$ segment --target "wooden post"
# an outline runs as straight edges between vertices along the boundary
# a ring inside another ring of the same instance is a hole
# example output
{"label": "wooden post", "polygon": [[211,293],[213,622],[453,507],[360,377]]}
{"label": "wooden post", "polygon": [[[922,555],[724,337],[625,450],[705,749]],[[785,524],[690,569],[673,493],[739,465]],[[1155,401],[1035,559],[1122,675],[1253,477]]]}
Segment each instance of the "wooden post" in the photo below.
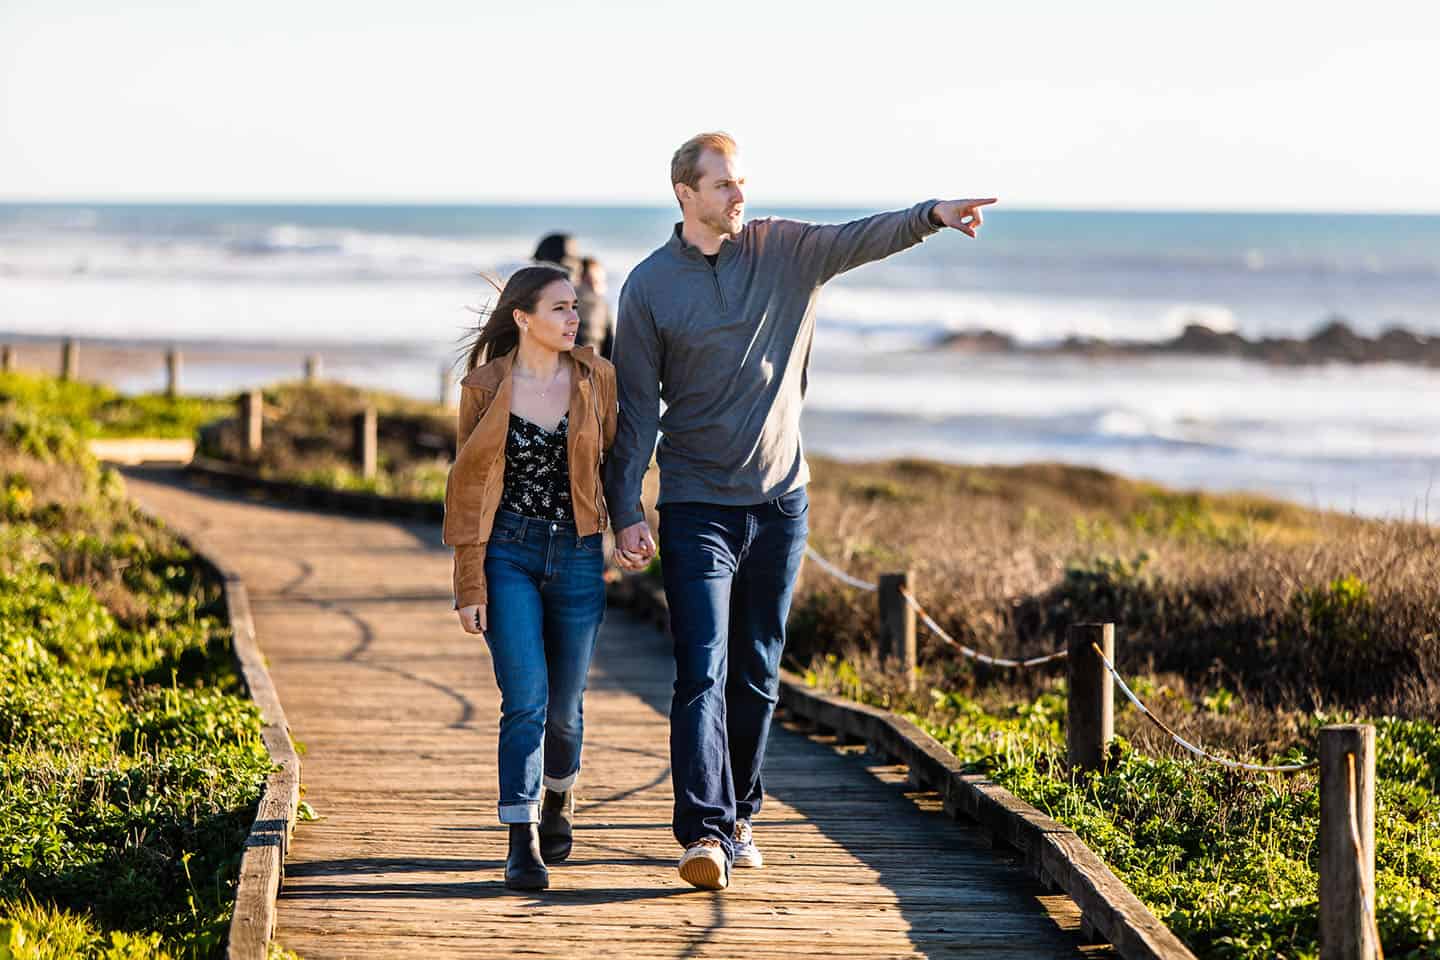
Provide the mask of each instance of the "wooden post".
{"label": "wooden post", "polygon": [[4,344],[0,349],[0,369],[4,372],[12,372],[15,367],[15,352],[13,346],[9,344]]}
{"label": "wooden post", "polygon": [[73,338],[66,338],[62,341],[61,354],[61,379],[67,381],[73,381],[78,379],[78,347]]}
{"label": "wooden post", "polygon": [[241,394],[239,401],[239,411],[241,424],[245,439],[245,454],[252,459],[258,459],[262,446],[263,412],[263,396],[259,390],[252,390]]}
{"label": "wooden post", "polygon": [[[1375,960],[1378,951],[1371,918],[1362,904],[1362,898],[1374,909],[1374,835],[1375,731],[1373,725],[1327,725],[1320,730],[1320,768],[1319,907],[1321,960]],[[1354,832],[1358,820],[1359,848],[1357,853]]]}
{"label": "wooden post", "polygon": [[182,359],[180,352],[172,347],[166,351],[166,387],[165,392],[166,396],[173,399],[178,396],[180,374]]}
{"label": "wooden post", "polygon": [[1110,623],[1070,625],[1067,639],[1068,694],[1067,741],[1068,763],[1072,769],[1094,770],[1103,768],[1109,743],[1113,738],[1113,706],[1114,684],[1100,657],[1095,654],[1092,644],[1098,644],[1113,665],[1114,661],[1114,625]]}
{"label": "wooden post", "polygon": [[378,465],[378,421],[375,407],[367,407],[363,412],[355,415],[353,419],[353,450],[356,463],[363,477],[371,480],[376,476]]}
{"label": "wooden post", "polygon": [[321,377],[322,361],[320,354],[310,354],[305,357],[303,371],[304,369],[304,382],[312,384],[318,381]]}
{"label": "wooden post", "polygon": [[916,633],[916,615],[901,593],[902,588],[912,593],[916,590],[913,570],[899,573],[879,575],[877,596],[880,628],[881,656],[904,672],[907,689],[913,692],[916,687],[917,648]]}
{"label": "wooden post", "polygon": [[440,403],[445,410],[455,410],[458,406],[455,387],[456,381],[453,374],[453,368],[448,364],[442,364],[439,373],[439,383]]}

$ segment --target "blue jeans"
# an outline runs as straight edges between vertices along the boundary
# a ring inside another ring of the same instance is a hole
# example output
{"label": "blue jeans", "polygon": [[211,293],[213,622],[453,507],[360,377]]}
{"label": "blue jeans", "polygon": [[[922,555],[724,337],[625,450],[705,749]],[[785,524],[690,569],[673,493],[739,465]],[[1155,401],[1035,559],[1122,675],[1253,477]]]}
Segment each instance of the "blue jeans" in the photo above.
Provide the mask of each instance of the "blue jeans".
{"label": "blue jeans", "polygon": [[502,700],[498,755],[501,823],[538,823],[542,786],[559,792],[571,788],[578,774],[583,736],[582,701],[595,642],[605,611],[602,535],[578,536],[574,525],[537,520],[502,510],[496,514],[486,553],[485,569],[488,586],[487,639]]}
{"label": "blue jeans", "polygon": [[671,713],[671,760],[675,801],[673,827],[678,842],[687,846],[705,837],[717,838],[733,861],[732,835],[736,819],[752,819],[763,803],[762,765],[779,685],[779,669],[791,599],[808,536],[808,496],[803,488],[766,503],[741,507],[694,503],[669,503],[659,507],[661,556],[677,670]]}

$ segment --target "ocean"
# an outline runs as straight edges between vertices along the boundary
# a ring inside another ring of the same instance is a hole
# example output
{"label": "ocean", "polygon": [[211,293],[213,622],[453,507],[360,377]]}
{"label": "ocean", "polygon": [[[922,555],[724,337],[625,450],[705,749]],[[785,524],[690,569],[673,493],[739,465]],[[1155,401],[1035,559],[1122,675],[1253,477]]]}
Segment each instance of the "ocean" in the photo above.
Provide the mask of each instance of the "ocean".
{"label": "ocean", "polygon": [[[935,348],[948,332],[990,329],[1039,346],[1073,336],[1163,341],[1193,322],[1250,336],[1305,336],[1335,317],[1368,336],[1392,327],[1440,336],[1440,216],[1097,212],[1011,210],[991,207],[979,242],[953,232],[834,280],[822,293],[805,426],[807,449],[850,459],[912,454],[959,462],[1061,461],[1088,464],[1184,487],[1265,492],[1312,505],[1382,516],[1440,516],[1428,499],[1440,472],[1440,370],[1397,365],[1278,367],[1242,360],[1167,356],[1104,360],[1023,354],[969,355]],[[502,275],[523,263],[542,233],[563,229],[608,267],[613,300],[628,270],[666,237],[677,212],[661,208],[523,206],[0,204],[0,334],[93,336],[123,339],[343,344],[353,350],[325,367],[327,375],[433,398],[440,364],[450,361],[487,297],[486,273]],[[186,388],[209,393],[295,374],[239,362],[186,368]],[[751,209],[748,214],[837,222],[871,212],[845,209]],[[124,389],[154,389],[158,372],[123,381]]]}

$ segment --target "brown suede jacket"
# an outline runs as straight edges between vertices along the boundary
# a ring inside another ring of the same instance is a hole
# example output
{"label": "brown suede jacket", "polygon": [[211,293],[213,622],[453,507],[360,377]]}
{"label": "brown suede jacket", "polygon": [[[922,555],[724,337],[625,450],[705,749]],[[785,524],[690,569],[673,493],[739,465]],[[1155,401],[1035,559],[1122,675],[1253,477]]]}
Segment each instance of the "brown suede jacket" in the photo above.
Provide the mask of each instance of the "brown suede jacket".
{"label": "brown suede jacket", "polygon": [[[484,569],[486,546],[502,493],[513,384],[511,372],[513,351],[477,367],[462,379],[456,459],[447,478],[442,542],[455,548],[454,589],[456,608],[488,602]],[[586,345],[570,352],[574,364],[569,402],[567,450],[573,508],[578,535],[587,536],[607,529],[608,516],[601,483],[601,460],[614,441],[617,410],[615,368]]]}

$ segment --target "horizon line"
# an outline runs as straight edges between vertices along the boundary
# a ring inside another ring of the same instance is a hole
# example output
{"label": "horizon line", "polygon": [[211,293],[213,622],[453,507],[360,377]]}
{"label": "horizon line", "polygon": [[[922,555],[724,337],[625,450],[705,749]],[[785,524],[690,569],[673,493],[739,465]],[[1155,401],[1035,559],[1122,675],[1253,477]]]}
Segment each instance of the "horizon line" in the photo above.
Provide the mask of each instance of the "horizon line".
{"label": "horizon line", "polygon": [[[106,198],[60,197],[17,197],[0,195],[0,206],[104,206],[331,207],[485,207],[551,209],[586,209],[671,210],[675,204],[637,200],[605,201],[590,199],[512,199],[409,197],[366,197],[304,198],[279,196],[232,198],[189,196],[168,197],[160,195],[114,196]],[[1367,208],[1319,209],[1296,207],[1239,208],[1145,205],[1123,206],[1074,206],[1051,204],[1020,205],[1006,204],[1002,199],[996,212],[1051,213],[1108,213],[1167,214],[1438,217],[1440,208],[1428,209]],[[878,210],[899,209],[917,202],[807,200],[755,205],[760,210]]]}

